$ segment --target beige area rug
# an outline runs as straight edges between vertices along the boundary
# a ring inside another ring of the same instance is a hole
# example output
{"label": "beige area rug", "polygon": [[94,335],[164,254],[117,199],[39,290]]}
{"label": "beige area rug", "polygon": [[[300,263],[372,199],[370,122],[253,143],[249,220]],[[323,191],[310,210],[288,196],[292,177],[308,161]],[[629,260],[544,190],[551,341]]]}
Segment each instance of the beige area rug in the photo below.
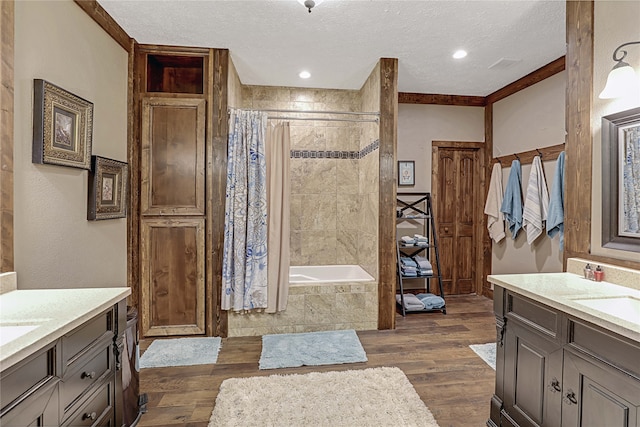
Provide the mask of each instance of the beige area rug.
{"label": "beige area rug", "polygon": [[312,426],[316,427],[355,426],[411,426],[434,427],[438,426],[432,414],[422,401],[403,372],[395,366],[369,369],[329,372],[227,379],[222,383],[208,427],[237,426]]}

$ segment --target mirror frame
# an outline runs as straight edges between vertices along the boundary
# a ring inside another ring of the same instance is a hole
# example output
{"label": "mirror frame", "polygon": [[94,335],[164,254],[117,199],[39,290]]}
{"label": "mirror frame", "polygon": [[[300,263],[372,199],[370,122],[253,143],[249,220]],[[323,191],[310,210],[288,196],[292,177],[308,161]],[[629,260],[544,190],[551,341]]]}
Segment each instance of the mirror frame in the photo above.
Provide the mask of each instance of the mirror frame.
{"label": "mirror frame", "polygon": [[619,159],[619,128],[634,124],[640,125],[640,107],[602,117],[602,128],[601,132],[602,148],[602,247],[613,249],[636,252],[640,252],[640,237],[631,237],[619,235],[619,215],[619,173],[621,165]]}

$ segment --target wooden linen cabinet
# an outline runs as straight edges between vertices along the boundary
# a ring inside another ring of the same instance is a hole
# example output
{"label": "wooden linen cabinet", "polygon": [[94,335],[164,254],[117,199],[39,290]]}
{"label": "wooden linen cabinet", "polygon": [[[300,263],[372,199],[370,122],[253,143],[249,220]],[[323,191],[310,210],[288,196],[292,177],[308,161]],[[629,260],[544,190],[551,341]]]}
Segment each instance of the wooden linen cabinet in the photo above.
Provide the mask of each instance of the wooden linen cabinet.
{"label": "wooden linen cabinet", "polygon": [[207,211],[205,201],[207,105],[206,91],[206,56],[152,50],[138,52],[137,73],[139,83],[140,167],[139,196],[140,200],[139,229],[139,248],[140,268],[139,303],[141,311],[141,333],[144,337],[206,334],[206,235],[205,228]]}

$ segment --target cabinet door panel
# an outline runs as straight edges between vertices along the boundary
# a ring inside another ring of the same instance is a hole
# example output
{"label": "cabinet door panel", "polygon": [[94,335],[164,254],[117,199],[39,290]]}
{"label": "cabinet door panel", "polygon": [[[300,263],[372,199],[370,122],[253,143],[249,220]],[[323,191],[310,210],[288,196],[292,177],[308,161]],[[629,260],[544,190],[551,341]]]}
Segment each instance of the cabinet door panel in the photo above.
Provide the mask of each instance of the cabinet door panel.
{"label": "cabinet door panel", "polygon": [[204,219],[197,218],[172,220],[164,218],[148,219],[142,220],[142,327],[144,336],[188,335],[205,334],[204,303],[205,299],[204,290]]}
{"label": "cabinet door panel", "polygon": [[205,101],[200,99],[174,99],[151,98],[143,100],[142,116],[141,197],[141,214],[146,215],[204,215],[205,129]]}
{"label": "cabinet door panel", "polygon": [[639,427],[638,419],[640,406],[640,381],[631,377],[612,367],[600,362],[582,357],[569,351],[565,351],[564,362],[562,426],[589,427]]}
{"label": "cabinet door panel", "polygon": [[523,328],[511,321],[507,325],[505,337],[504,387],[505,391],[504,404],[505,409],[520,426],[560,426],[560,395],[556,388],[561,388],[560,381],[562,374],[562,350],[560,345]]}

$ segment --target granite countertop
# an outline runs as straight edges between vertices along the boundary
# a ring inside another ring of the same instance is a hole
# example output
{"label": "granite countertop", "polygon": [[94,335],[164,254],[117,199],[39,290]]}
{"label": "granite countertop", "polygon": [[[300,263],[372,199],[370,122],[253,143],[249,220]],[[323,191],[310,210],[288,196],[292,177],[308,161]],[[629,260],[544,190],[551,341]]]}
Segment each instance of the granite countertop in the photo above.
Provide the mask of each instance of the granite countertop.
{"label": "granite countertop", "polygon": [[551,307],[563,311],[572,316],[587,321],[640,343],[640,290],[603,281],[599,282],[588,280],[582,276],[564,271],[563,273],[547,273],[488,275],[488,281],[509,290],[530,298]]}
{"label": "granite countertop", "polygon": [[0,371],[7,369],[31,354],[36,352],[128,296],[131,292],[130,288],[124,287],[109,288],[49,289],[15,290],[0,294]]}

